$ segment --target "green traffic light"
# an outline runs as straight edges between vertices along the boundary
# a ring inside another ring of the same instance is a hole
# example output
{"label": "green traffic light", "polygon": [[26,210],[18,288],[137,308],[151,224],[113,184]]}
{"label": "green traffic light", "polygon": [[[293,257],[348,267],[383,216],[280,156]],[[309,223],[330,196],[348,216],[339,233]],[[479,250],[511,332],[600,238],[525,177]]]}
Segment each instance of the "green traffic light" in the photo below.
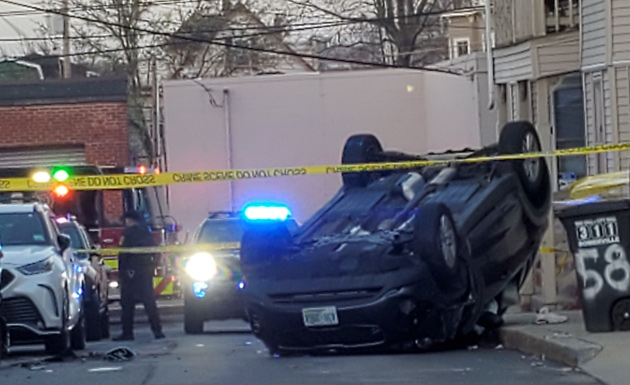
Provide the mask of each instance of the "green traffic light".
{"label": "green traffic light", "polygon": [[54,171],[53,176],[54,179],[59,182],[63,182],[67,181],[70,177],[70,175],[67,171],[63,169],[59,169],[59,170]]}

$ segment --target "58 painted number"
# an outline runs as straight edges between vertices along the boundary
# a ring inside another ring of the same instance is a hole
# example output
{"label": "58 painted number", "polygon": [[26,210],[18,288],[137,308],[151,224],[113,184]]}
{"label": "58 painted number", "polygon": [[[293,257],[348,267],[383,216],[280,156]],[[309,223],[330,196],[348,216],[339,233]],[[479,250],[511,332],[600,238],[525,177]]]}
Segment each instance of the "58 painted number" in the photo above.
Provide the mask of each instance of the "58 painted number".
{"label": "58 painted number", "polygon": [[585,299],[594,299],[603,288],[605,283],[609,285],[613,289],[624,292],[630,288],[630,264],[628,263],[625,251],[619,244],[612,244],[606,250],[604,254],[604,258],[607,264],[605,268],[603,277],[598,271],[586,268],[585,260],[590,259],[596,263],[600,256],[597,248],[583,249],[576,253],[576,268],[583,281],[583,292]]}

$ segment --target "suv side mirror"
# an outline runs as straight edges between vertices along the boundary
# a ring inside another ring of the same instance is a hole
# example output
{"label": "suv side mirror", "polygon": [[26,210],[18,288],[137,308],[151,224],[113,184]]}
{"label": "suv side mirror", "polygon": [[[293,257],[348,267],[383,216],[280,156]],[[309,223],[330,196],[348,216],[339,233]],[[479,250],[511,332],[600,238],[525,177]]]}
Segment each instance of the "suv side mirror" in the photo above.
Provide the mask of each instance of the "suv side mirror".
{"label": "suv side mirror", "polygon": [[70,237],[64,234],[60,234],[57,238],[58,243],[60,247],[60,251],[63,252],[70,248],[71,244],[71,240]]}

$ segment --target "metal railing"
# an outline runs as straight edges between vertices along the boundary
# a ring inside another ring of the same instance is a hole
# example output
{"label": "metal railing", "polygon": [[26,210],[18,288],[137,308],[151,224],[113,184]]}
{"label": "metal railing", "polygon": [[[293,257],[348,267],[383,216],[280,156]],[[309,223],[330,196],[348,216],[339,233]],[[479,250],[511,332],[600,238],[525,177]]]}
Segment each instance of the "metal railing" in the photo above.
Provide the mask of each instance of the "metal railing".
{"label": "metal railing", "polygon": [[[546,13],[546,20],[547,32],[559,32],[563,30],[579,27],[580,4],[580,0],[553,0],[553,4],[551,7],[547,6]],[[552,1],[545,1],[548,4]]]}

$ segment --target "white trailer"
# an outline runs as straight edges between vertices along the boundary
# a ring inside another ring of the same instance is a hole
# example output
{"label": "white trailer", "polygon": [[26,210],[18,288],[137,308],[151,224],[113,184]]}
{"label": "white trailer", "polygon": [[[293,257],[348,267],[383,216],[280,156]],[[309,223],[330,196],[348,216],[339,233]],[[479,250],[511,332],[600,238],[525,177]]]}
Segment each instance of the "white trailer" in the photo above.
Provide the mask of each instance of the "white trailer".
{"label": "white trailer", "polygon": [[[373,133],[380,139],[384,147],[418,154],[455,148],[480,146],[481,126],[475,84],[466,77],[434,72],[407,70],[367,70],[354,72],[318,73],[231,78],[165,81],[164,98],[166,165],[168,171],[194,171],[218,169],[260,168],[339,164],[344,143],[350,135],[362,133]],[[287,204],[298,221],[304,221],[336,193],[341,184],[341,175],[318,175],[170,186],[169,192],[170,210],[186,231],[193,231],[210,211],[237,210],[250,201],[271,201]]]}

